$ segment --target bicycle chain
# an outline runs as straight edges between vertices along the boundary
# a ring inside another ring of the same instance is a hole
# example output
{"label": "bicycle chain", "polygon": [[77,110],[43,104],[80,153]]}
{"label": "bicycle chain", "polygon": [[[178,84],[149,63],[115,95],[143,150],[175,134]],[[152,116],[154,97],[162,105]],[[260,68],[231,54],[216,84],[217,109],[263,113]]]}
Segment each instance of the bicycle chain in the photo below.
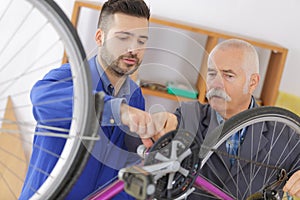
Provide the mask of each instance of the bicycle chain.
{"label": "bicycle chain", "polygon": [[260,166],[272,169],[280,170],[283,169],[272,165],[268,165],[260,162],[258,162],[251,160],[239,157],[239,156],[229,154],[229,153],[221,151],[216,149],[210,148],[206,146],[202,146],[201,148],[203,148],[207,150],[212,151],[217,154],[227,156],[229,158],[233,158],[237,160],[242,161]]}

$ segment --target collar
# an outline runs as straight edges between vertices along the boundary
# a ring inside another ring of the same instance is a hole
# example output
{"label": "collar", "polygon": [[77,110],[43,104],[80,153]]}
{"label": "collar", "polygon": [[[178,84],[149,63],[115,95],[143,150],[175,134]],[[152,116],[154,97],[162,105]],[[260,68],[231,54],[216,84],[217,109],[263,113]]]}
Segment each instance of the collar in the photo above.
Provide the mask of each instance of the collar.
{"label": "collar", "polygon": [[[97,56],[94,57],[95,61],[97,70],[100,76],[101,81],[103,86],[104,91],[111,96],[115,96],[113,92],[114,90],[114,88],[112,84],[108,78],[104,70],[101,66],[99,62],[98,61]],[[127,76],[116,97],[122,97],[126,95],[130,94],[130,80],[128,76]]]}

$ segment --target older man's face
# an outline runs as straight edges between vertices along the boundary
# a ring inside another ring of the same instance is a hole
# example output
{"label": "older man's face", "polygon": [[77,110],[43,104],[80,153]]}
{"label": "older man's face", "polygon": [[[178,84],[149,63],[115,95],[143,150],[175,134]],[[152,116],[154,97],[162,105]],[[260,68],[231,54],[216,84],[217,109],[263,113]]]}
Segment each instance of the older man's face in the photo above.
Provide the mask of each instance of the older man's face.
{"label": "older man's face", "polygon": [[249,88],[245,70],[243,68],[243,59],[244,55],[242,50],[235,48],[225,50],[217,50],[211,58],[212,62],[208,67],[207,80],[207,95],[209,102],[213,109],[220,113],[223,117],[227,116],[231,116],[245,109],[249,104],[251,98],[251,94],[249,92]]}

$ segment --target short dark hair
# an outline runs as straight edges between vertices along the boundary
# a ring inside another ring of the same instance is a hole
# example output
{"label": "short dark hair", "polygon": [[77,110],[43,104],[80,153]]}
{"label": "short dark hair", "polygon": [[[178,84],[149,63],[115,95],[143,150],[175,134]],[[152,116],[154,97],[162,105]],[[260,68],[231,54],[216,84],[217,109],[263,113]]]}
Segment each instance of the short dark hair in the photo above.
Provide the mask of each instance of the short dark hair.
{"label": "short dark hair", "polygon": [[120,13],[137,17],[146,18],[148,21],[150,17],[150,11],[148,7],[144,1],[142,0],[108,0],[103,4],[99,18],[98,24],[98,28],[105,30],[107,29],[107,25],[110,17],[114,14],[116,13]]}

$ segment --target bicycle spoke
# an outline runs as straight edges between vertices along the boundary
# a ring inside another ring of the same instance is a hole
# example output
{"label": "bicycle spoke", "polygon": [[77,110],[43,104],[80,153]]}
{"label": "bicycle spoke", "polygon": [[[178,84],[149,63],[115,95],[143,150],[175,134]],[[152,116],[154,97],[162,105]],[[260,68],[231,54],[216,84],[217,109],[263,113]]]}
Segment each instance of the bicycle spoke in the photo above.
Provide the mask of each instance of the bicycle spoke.
{"label": "bicycle spoke", "polygon": [[8,11],[11,6],[13,2],[13,0],[11,0],[7,5],[5,9],[4,8],[4,12],[0,15],[0,22],[2,19]]}
{"label": "bicycle spoke", "polygon": [[[239,118],[239,124],[232,120],[231,123],[235,124],[236,128],[230,128],[226,126],[223,136],[218,144],[220,149],[212,149],[213,155],[208,154],[214,162],[207,161],[204,165],[210,170],[212,174],[218,174],[221,169],[223,174],[225,174],[225,181],[220,177],[214,179],[224,191],[231,191],[237,199],[245,199],[256,192],[263,192],[263,188],[268,188],[271,183],[273,188],[278,190],[280,197],[283,193],[280,189],[284,184],[285,178],[278,181],[277,178],[282,169],[289,174],[294,172],[298,169],[300,169],[298,155],[296,152],[300,152],[300,122],[299,117],[285,110],[277,108],[269,108],[265,111],[263,107],[258,109],[262,113],[270,112],[267,114],[250,114],[244,114],[241,118],[245,119],[245,123]],[[228,155],[226,152],[221,152],[221,145],[233,134],[244,128],[247,127],[248,131],[244,141],[248,141],[248,146],[239,146],[237,156]],[[216,160],[216,154],[223,166],[225,166],[224,169],[220,168],[215,168]],[[234,158],[235,162],[231,168],[226,167],[227,160]],[[295,161],[290,163],[291,158]],[[249,109],[248,113],[252,113]],[[251,120],[247,121],[249,117]]]}
{"label": "bicycle spoke", "polygon": [[[3,46],[1,50],[0,48],[0,57],[3,53],[3,52],[8,45],[9,47],[9,45],[14,39],[14,38],[18,32],[20,28],[21,29],[22,29],[22,25],[23,27],[25,21],[27,21],[34,8],[32,6],[31,8],[22,20],[20,24],[18,24],[16,29],[13,31],[12,35],[8,38],[6,43]],[[6,13],[3,13],[3,17],[5,14]],[[1,21],[1,17],[0,19]]]}
{"label": "bicycle spoke", "polygon": [[[49,171],[41,165],[29,165],[30,171],[42,177],[44,182],[36,187],[36,183],[27,185],[28,192],[32,191],[33,198],[44,199],[63,199],[64,191],[72,185],[75,179],[83,168],[92,145],[99,137],[89,124],[94,121],[92,91],[89,81],[89,66],[85,58],[84,50],[80,42],[79,37],[67,17],[54,1],[49,0],[43,1],[28,0],[26,1],[5,1],[0,10],[0,25],[5,28],[0,41],[0,59],[2,63],[0,67],[0,136],[5,145],[0,146],[0,153],[11,160],[15,160],[25,165],[27,161],[28,154],[33,153],[45,154],[52,158],[48,166],[53,165],[53,169]],[[64,50],[70,63],[69,76],[58,81],[52,80],[40,87],[35,87],[35,92],[31,89],[35,83],[49,71],[60,66],[62,61]],[[71,102],[69,110],[70,115],[53,116],[48,119],[42,119],[35,121],[36,115],[33,117],[32,107],[37,109],[64,103],[64,101]],[[51,92],[62,85],[68,85],[70,89],[70,95],[53,98]],[[30,92],[43,94],[44,90],[49,90],[49,96],[38,102],[39,99],[30,99]],[[46,143],[51,140],[59,141],[62,145],[58,147],[54,146],[49,147],[40,144],[37,139]],[[20,147],[20,151],[7,146],[11,141],[15,141]],[[19,177],[20,181],[24,182],[24,174],[18,174],[15,170],[15,175]],[[61,128],[59,124],[63,124],[68,121],[68,126]],[[19,192],[20,186],[13,189]],[[11,164],[3,162],[6,167]],[[14,170],[7,173],[13,174]],[[36,100],[33,105],[31,101]],[[86,148],[82,148],[83,143]]]}
{"label": "bicycle spoke", "polygon": [[34,38],[37,37],[38,34],[45,28],[48,23],[49,22],[45,23],[26,41],[24,45],[19,48],[9,59],[8,57],[8,61],[4,64],[1,66],[0,71],[1,73],[14,59],[18,58],[17,57],[20,53],[21,52],[26,48],[26,46],[30,44],[30,42],[34,41]]}
{"label": "bicycle spoke", "polygon": [[[38,56],[38,58],[27,66],[26,68],[25,66],[25,71],[19,75],[15,77],[11,78],[0,83],[1,84],[10,84],[4,88],[2,89],[4,90],[0,91],[0,94],[3,93],[9,89],[12,85],[17,83],[17,79],[18,80],[25,77],[26,75],[30,74],[30,72],[29,70],[34,67],[37,62],[52,49],[53,49],[58,42],[57,40],[54,44],[53,44],[47,49],[44,52],[43,51],[41,56]],[[44,68],[40,67],[37,69],[41,70]]]}
{"label": "bicycle spoke", "polygon": [[[223,177],[218,176],[219,172],[219,170],[210,162],[207,163],[207,164],[209,168],[215,175],[218,179],[223,187],[222,189],[225,191],[229,192],[230,194],[230,191],[228,187],[226,185],[222,178]],[[231,180],[235,180],[234,179],[231,173],[230,172],[229,168],[228,168],[226,163],[220,155],[220,159],[225,167],[226,171],[223,173],[221,174],[227,174],[229,175]],[[237,188],[237,184],[235,181],[234,183]]]}

